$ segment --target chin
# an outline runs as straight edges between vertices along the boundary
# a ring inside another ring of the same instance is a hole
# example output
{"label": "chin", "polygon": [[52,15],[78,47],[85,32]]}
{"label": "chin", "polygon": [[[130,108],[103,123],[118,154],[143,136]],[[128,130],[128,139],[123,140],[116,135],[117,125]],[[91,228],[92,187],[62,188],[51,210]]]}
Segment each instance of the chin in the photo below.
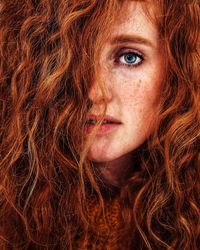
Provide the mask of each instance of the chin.
{"label": "chin", "polygon": [[107,147],[106,150],[101,148],[97,147],[91,147],[87,155],[87,157],[90,161],[97,162],[110,162],[121,159],[126,159],[128,155],[132,154],[134,151],[140,148],[140,146],[142,146],[144,142],[142,143],[132,145],[128,145],[128,147],[118,147],[112,148],[112,149]]}
{"label": "chin", "polygon": [[103,152],[89,151],[87,156],[89,160],[96,162],[107,162],[117,159],[119,156],[116,154],[111,154],[107,152]]}
{"label": "chin", "polygon": [[87,156],[89,160],[90,160],[94,162],[111,162],[119,159],[122,158],[131,152],[133,152],[132,150],[129,150],[125,151],[119,151],[115,152],[113,151],[109,152],[111,151],[105,151],[107,152],[103,151],[104,152],[100,151],[89,151]]}
{"label": "chin", "polygon": [[88,158],[89,160],[95,162],[108,162],[114,160],[115,158],[109,156],[99,155],[90,155],[89,153]]}

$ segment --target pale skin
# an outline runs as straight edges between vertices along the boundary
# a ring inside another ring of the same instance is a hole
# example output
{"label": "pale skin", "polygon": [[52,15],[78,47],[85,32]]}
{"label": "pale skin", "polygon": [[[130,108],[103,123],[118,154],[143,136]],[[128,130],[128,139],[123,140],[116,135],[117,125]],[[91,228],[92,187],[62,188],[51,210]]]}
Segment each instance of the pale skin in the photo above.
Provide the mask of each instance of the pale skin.
{"label": "pale skin", "polygon": [[[89,150],[88,157],[95,166],[99,167],[101,174],[106,181],[116,186],[121,186],[125,182],[129,172],[134,168],[134,161],[133,153],[139,146],[143,144],[153,130],[159,109],[160,101],[160,95],[163,81],[164,71],[164,57],[159,39],[158,28],[147,16],[141,6],[141,2],[126,2],[121,10],[120,15],[114,26],[110,37],[103,46],[100,57],[100,75],[105,84],[108,106],[106,114],[111,115],[123,123],[116,129],[105,135],[97,135]],[[97,83],[98,82],[94,82],[89,93],[89,97],[93,102],[91,113],[99,114],[103,104],[102,95]],[[147,7],[153,9],[152,5]],[[124,39],[116,39],[120,37]]]}

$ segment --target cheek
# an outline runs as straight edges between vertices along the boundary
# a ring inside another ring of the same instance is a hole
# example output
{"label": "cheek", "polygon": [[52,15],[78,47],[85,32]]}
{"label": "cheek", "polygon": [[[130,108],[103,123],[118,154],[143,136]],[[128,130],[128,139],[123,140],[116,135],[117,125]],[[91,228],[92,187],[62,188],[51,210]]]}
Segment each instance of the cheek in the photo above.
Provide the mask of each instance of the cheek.
{"label": "cheek", "polygon": [[146,109],[153,108],[157,106],[159,102],[160,98],[160,90],[158,84],[155,83],[150,85],[147,81],[146,81],[139,79],[140,80],[129,82],[131,81],[124,81],[124,83],[123,88],[118,89],[118,93],[119,93],[124,106],[129,107],[141,107],[141,110],[145,108]]}
{"label": "cheek", "polygon": [[161,74],[157,73],[160,72],[160,68],[157,64],[157,68],[151,65],[147,67],[139,69],[129,70],[125,69],[114,71],[112,82],[114,82],[115,90],[121,97],[123,101],[124,105],[130,106],[141,105],[141,103],[152,106],[157,106],[160,99],[161,83],[162,83]]}
{"label": "cheek", "polygon": [[159,108],[160,97],[159,86],[158,82],[153,82],[154,84],[149,85],[149,82],[140,79],[131,84],[126,84],[126,88],[121,89],[121,100],[125,116],[131,129],[136,129],[138,134],[146,137],[152,130],[156,121],[157,116]]}
{"label": "cheek", "polygon": [[134,130],[141,134],[145,133],[145,134],[152,130],[157,119],[159,109],[160,105],[160,97],[162,82],[162,78],[161,69],[158,64],[153,67],[151,63],[149,67],[136,68],[133,70],[121,69],[117,71],[113,75],[115,79],[113,79],[115,84],[113,85],[115,92],[115,94],[118,98],[118,103],[127,123],[129,124],[129,129],[134,128]]}

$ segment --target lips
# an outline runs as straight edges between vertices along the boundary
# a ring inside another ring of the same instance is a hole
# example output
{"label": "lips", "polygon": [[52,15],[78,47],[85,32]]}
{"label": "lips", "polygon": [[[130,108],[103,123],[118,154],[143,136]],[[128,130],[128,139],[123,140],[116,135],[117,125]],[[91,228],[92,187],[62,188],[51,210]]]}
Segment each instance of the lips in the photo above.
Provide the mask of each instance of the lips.
{"label": "lips", "polygon": [[[107,114],[104,118],[103,122],[101,123],[104,124],[121,124],[121,122],[117,119],[112,116],[108,115]],[[93,115],[93,114],[89,116],[86,122],[86,125],[95,125],[99,120],[100,122],[100,118],[102,117],[95,115]]]}
{"label": "lips", "polygon": [[[112,116],[108,115],[107,115],[103,118],[105,119],[101,122],[99,130],[97,132],[97,136],[102,136],[115,131],[116,130],[121,126],[122,122]],[[87,120],[85,124],[85,128],[84,130],[86,134],[88,134],[92,132],[94,128],[95,124],[96,124],[101,121],[102,118],[103,117],[92,114],[90,115],[89,115]]]}

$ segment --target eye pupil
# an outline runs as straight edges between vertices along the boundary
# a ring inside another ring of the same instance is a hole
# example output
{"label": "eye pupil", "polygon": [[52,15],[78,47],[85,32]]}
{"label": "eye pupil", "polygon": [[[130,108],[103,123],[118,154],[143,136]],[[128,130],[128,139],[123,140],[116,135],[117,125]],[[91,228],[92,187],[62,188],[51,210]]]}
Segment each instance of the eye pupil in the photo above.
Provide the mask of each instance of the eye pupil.
{"label": "eye pupil", "polygon": [[132,53],[128,53],[130,54],[125,55],[125,59],[127,63],[134,63],[136,60],[136,55]]}

